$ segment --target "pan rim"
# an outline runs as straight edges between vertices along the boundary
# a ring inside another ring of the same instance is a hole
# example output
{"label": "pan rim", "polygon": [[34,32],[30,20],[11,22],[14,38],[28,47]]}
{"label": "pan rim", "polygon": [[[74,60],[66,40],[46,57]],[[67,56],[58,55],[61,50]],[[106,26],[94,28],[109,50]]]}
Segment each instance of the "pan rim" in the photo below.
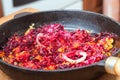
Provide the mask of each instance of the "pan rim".
{"label": "pan rim", "polygon": [[[44,11],[40,12],[40,11],[32,13],[25,15],[14,18],[5,22],[0,25],[0,28],[3,24],[7,24],[6,23],[20,18],[33,15],[38,14],[42,14],[46,13],[57,12],[57,13],[60,12],[73,12],[86,13],[96,15],[102,17],[103,17],[110,20],[120,26],[120,23],[114,20],[114,19],[102,14],[90,11],[82,10],[53,10],[49,11]],[[24,12],[23,11],[23,13],[24,13]],[[26,12],[25,11],[25,13],[26,13]]]}

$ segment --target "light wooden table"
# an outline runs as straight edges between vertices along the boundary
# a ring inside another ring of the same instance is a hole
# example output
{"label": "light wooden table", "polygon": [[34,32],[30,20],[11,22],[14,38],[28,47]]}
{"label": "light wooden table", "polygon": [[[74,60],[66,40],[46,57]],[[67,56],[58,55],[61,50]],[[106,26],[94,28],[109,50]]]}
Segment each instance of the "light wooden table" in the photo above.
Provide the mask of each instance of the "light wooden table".
{"label": "light wooden table", "polygon": [[[30,8],[26,8],[21,10],[20,10],[7,16],[0,18],[0,24],[1,24],[13,18],[15,14],[23,12],[33,12],[31,13],[39,11],[36,9]],[[95,79],[98,80],[120,80],[120,77],[119,77],[112,75],[106,73],[106,74],[101,77],[100,79]],[[13,80],[11,79],[4,73],[0,70],[0,80]],[[34,79],[33,78],[33,80],[34,80]]]}

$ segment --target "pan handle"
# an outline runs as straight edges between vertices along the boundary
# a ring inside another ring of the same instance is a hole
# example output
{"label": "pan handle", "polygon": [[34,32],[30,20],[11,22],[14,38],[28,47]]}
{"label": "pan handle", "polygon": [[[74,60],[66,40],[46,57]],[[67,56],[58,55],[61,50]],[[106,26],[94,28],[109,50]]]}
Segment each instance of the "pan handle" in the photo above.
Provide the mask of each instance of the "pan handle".
{"label": "pan handle", "polygon": [[115,57],[111,56],[112,57],[108,57],[105,62],[105,70],[109,73],[120,76],[120,58],[119,57]]}

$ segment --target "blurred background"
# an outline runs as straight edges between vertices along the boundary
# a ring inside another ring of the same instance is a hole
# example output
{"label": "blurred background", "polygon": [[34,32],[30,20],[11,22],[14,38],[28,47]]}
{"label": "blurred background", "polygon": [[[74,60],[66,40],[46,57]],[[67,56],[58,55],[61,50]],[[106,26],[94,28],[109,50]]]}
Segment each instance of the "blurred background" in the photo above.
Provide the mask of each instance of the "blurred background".
{"label": "blurred background", "polygon": [[95,12],[106,15],[106,16],[110,17],[119,22],[120,22],[120,0],[0,0],[0,17],[2,17],[10,14],[21,9],[27,8],[29,7],[37,9],[41,11],[59,10],[64,10],[68,9],[77,10],[85,10]]}

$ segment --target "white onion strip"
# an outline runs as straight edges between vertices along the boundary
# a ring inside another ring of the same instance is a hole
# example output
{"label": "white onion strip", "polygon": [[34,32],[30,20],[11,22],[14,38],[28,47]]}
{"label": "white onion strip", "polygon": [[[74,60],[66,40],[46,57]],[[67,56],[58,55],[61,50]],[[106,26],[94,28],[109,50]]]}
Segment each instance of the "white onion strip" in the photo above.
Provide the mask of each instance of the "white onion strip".
{"label": "white onion strip", "polygon": [[39,33],[38,35],[37,33],[36,39],[36,43],[41,47],[46,47],[44,45],[40,43],[39,39],[43,37],[47,37],[49,36],[42,34],[44,33]]}
{"label": "white onion strip", "polygon": [[[74,60],[67,57],[67,54],[64,54],[62,55],[63,59],[64,59],[69,62],[73,64],[74,63],[78,63],[82,62],[86,59],[87,55],[87,53],[85,52],[78,52],[79,55],[83,55],[82,56],[80,59]],[[77,53],[77,52],[76,51],[76,53]]]}

